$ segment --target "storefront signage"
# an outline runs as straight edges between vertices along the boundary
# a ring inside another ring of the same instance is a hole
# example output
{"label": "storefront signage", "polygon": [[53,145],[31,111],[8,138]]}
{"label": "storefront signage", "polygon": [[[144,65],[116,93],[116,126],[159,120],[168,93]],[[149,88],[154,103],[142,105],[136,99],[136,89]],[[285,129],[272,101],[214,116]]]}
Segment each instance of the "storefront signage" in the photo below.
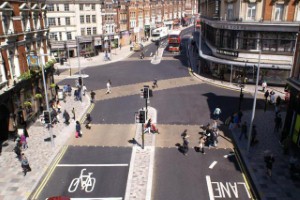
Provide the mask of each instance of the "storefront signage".
{"label": "storefront signage", "polygon": [[32,55],[28,55],[27,58],[29,66],[29,67],[31,70],[35,70],[39,69],[39,67],[38,56]]}
{"label": "storefront signage", "polygon": [[238,52],[236,51],[226,50],[222,49],[218,49],[215,51],[219,54],[225,55],[228,56],[238,57]]}

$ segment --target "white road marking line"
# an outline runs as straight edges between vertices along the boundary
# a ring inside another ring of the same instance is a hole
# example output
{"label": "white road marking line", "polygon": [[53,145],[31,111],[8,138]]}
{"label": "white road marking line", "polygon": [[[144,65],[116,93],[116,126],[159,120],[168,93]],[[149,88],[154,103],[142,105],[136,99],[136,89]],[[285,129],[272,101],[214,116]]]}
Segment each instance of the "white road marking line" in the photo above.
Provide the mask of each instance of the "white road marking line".
{"label": "white road marking line", "polygon": [[[146,200],[151,200],[152,189],[153,181],[153,175],[154,165],[154,161],[155,149],[153,144],[153,147],[148,147],[151,148],[149,168],[148,175],[147,187],[146,192]],[[154,136],[152,137],[155,137],[155,133]]]}
{"label": "white road marking line", "polygon": [[234,155],[234,153],[231,153],[227,155],[224,155],[224,158],[227,158]]}
{"label": "white road marking line", "polygon": [[128,166],[128,164],[58,164],[57,167],[124,167]]}
{"label": "white road marking line", "polygon": [[129,200],[130,196],[131,185],[133,177],[134,168],[134,164],[136,155],[136,149],[139,148],[135,145],[134,147],[133,145],[131,157],[129,170],[128,175],[126,187],[125,196],[125,200]]}
{"label": "white road marking line", "polygon": [[217,161],[216,161],[212,162],[212,163],[209,167],[211,170],[217,163]]}
{"label": "white road marking line", "polygon": [[206,176],[206,180],[209,194],[209,199],[211,200],[215,200],[213,192],[212,184],[211,181],[210,176]]}

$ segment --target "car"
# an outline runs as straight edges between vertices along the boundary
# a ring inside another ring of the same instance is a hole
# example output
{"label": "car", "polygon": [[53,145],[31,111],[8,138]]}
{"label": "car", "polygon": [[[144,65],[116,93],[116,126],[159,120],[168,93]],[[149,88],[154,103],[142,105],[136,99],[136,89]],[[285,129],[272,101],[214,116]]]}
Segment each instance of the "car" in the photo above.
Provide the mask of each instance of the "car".
{"label": "car", "polygon": [[133,50],[136,51],[142,51],[144,47],[143,46],[141,43],[136,43],[135,45],[134,43]]}

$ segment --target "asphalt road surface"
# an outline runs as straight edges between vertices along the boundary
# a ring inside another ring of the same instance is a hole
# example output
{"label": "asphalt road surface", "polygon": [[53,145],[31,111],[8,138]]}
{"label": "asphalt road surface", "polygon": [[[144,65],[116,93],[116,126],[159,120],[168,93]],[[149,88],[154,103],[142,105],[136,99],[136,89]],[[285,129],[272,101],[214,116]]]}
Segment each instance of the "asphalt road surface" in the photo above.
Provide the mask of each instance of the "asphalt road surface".
{"label": "asphalt road surface", "polygon": [[51,177],[43,189],[43,190],[38,199],[45,199],[52,196],[66,196],[74,198],[116,198],[123,199],[125,194],[128,173],[131,154],[131,148],[127,148],[119,147],[121,148],[103,147],[74,147],[70,146],[60,161],[56,166],[54,171]]}
{"label": "asphalt road surface", "polygon": [[205,155],[203,155],[191,148],[190,149],[187,156],[182,155],[176,148],[156,148],[156,154],[153,183],[152,198],[154,200],[192,200],[227,199],[238,199],[245,200],[250,198],[246,185],[242,177],[240,169],[236,161],[235,157],[230,150],[220,149],[215,149],[207,150]]}

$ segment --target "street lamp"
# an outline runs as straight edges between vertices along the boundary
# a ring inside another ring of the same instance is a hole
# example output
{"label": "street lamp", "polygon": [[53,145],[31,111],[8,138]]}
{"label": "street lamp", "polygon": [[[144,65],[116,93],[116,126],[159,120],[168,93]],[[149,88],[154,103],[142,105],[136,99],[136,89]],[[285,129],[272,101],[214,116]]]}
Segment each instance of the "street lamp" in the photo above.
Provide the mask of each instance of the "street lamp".
{"label": "street lamp", "polygon": [[250,124],[248,136],[248,139],[247,152],[249,152],[251,143],[252,132],[252,128],[255,114],[256,104],[257,94],[259,78],[260,65],[261,59],[261,50],[259,50],[259,56],[257,72],[256,82],[255,89],[253,104],[252,113]]}
{"label": "street lamp", "polygon": [[[52,123],[51,115],[49,105],[49,103],[47,91],[46,79],[45,77],[44,66],[42,62],[40,62],[38,63],[41,63],[42,71],[43,83],[45,95],[45,98],[47,111],[49,114],[49,116],[50,126],[48,126],[50,130],[49,133],[51,141],[51,144],[53,148],[54,146],[54,140],[52,131],[51,127]],[[40,54],[38,57],[40,61],[41,61],[40,58],[42,56],[47,56],[50,54]]]}

